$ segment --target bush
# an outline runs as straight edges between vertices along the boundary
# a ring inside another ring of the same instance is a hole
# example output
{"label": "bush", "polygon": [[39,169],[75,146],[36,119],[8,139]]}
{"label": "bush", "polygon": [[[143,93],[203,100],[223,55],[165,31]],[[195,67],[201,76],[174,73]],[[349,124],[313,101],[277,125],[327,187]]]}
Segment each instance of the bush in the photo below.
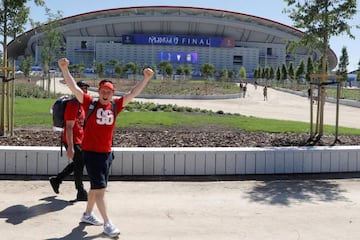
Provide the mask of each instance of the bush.
{"label": "bush", "polygon": [[15,96],[17,96],[27,98],[55,98],[59,96],[57,95],[52,93],[48,94],[48,92],[44,90],[39,86],[29,83],[16,83],[15,86]]}

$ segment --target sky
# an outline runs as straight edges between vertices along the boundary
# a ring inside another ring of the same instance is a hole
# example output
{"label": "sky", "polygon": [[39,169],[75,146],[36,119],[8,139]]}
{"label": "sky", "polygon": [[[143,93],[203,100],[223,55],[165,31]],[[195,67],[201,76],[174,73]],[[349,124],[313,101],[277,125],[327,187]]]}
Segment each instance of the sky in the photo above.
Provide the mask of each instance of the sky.
{"label": "sky", "polygon": [[[88,12],[114,8],[132,7],[141,6],[177,6],[198,7],[224,10],[247,14],[265,18],[274,21],[282,23],[289,26],[294,26],[292,21],[285,13],[281,13],[287,4],[282,0],[225,0],[221,1],[205,0],[183,0],[179,1],[169,0],[86,0],[45,0],[46,4],[51,10],[52,13],[61,12],[62,17],[67,17]],[[356,39],[352,39],[345,34],[330,38],[330,48],[334,51],[338,58],[341,56],[342,48],[346,47],[349,58],[349,64],[346,70],[351,71],[358,69],[358,64],[360,60],[360,29],[353,27],[351,31]],[[30,18],[36,21],[43,23],[47,22],[47,17],[43,8],[36,7],[32,1],[28,1],[28,5],[30,8]],[[360,10],[349,23],[351,26],[360,25]],[[360,0],[357,0],[357,9],[360,8]],[[28,25],[27,30],[32,29]]]}

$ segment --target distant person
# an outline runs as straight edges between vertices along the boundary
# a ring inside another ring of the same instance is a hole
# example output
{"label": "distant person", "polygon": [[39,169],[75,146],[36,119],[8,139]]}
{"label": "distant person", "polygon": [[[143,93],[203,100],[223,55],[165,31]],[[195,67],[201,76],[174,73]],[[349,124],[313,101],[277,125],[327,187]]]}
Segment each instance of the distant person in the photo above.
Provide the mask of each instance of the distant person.
{"label": "distant person", "polygon": [[[58,194],[60,185],[64,179],[72,173],[74,173],[74,178],[75,186],[77,190],[76,201],[87,201],[87,192],[84,188],[83,183],[83,178],[84,162],[82,157],[81,144],[84,136],[83,123],[84,125],[85,114],[84,110],[82,106],[76,98],[73,100],[68,102],[65,109],[64,116],[65,123],[64,130],[62,137],[62,140],[65,146],[66,150],[67,157],[72,160],[60,173],[55,176],[49,178],[50,183],[54,192]],[[86,94],[88,89],[89,84],[84,81],[78,81],[77,86]]]}
{"label": "distant person", "polygon": [[256,80],[254,82],[255,91],[257,88],[258,84]]}
{"label": "distant person", "polygon": [[263,91],[264,101],[267,101],[268,97],[267,99],[268,93],[268,91],[267,86],[264,86]]}
{"label": "distant person", "polygon": [[[98,89],[98,101],[92,113],[86,121],[86,126],[84,130],[84,138],[81,146],[82,148],[84,160],[90,182],[90,189],[86,209],[81,218],[81,222],[88,223],[94,225],[103,225],[105,234],[111,237],[115,237],[119,235],[120,231],[111,221],[108,215],[105,200],[105,194],[107,187],[110,169],[111,164],[113,160],[112,147],[112,142],[116,119],[116,115],[120,113],[127,104],[134,98],[138,96],[152,77],[154,73],[149,67],[143,70],[144,77],[141,81],[127,93],[117,98],[113,99],[115,88],[112,82],[107,80],[100,81]],[[83,106],[87,115],[90,106],[93,101],[93,97],[83,92],[76,84],[73,77],[70,73],[68,68],[69,64],[69,59],[63,58],[57,62],[62,72],[66,84],[78,100]],[[97,218],[93,212],[95,203],[102,217],[103,222]],[[116,113],[114,112],[113,103],[116,105]]]}
{"label": "distant person", "polygon": [[247,82],[246,82],[243,87],[243,98],[245,98],[247,90]]}
{"label": "distant person", "polygon": [[243,96],[243,86],[244,86],[242,81],[241,80],[239,84],[240,98],[244,97]]}

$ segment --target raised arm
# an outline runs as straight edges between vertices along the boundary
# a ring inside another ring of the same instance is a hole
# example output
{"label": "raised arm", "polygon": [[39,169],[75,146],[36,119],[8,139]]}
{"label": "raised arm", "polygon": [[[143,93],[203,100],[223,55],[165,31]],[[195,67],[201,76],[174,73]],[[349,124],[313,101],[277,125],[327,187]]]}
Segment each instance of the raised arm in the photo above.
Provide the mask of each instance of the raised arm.
{"label": "raised arm", "polygon": [[62,72],[64,79],[67,85],[72,92],[80,103],[83,103],[83,91],[77,85],[75,81],[68,68],[69,64],[69,60],[65,58],[61,58],[58,62],[59,67]]}
{"label": "raised arm", "polygon": [[146,68],[143,72],[144,76],[143,80],[140,82],[133,88],[127,93],[124,96],[123,103],[123,107],[125,107],[128,103],[132,101],[132,99],[139,95],[144,88],[152,77],[153,77],[154,73],[152,69],[150,68]]}

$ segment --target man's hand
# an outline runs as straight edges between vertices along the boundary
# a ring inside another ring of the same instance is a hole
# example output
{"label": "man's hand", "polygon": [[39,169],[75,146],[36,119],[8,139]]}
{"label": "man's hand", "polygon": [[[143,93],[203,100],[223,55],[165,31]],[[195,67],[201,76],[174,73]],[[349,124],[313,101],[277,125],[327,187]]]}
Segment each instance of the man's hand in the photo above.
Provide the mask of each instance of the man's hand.
{"label": "man's hand", "polygon": [[151,79],[154,74],[153,70],[150,68],[145,68],[143,72],[145,79]]}
{"label": "man's hand", "polygon": [[69,160],[70,158],[72,160],[74,156],[75,151],[74,148],[75,147],[68,146],[67,152],[67,156]]}
{"label": "man's hand", "polygon": [[69,60],[65,58],[62,58],[58,60],[58,64],[60,68],[60,69],[67,68],[69,65]]}

